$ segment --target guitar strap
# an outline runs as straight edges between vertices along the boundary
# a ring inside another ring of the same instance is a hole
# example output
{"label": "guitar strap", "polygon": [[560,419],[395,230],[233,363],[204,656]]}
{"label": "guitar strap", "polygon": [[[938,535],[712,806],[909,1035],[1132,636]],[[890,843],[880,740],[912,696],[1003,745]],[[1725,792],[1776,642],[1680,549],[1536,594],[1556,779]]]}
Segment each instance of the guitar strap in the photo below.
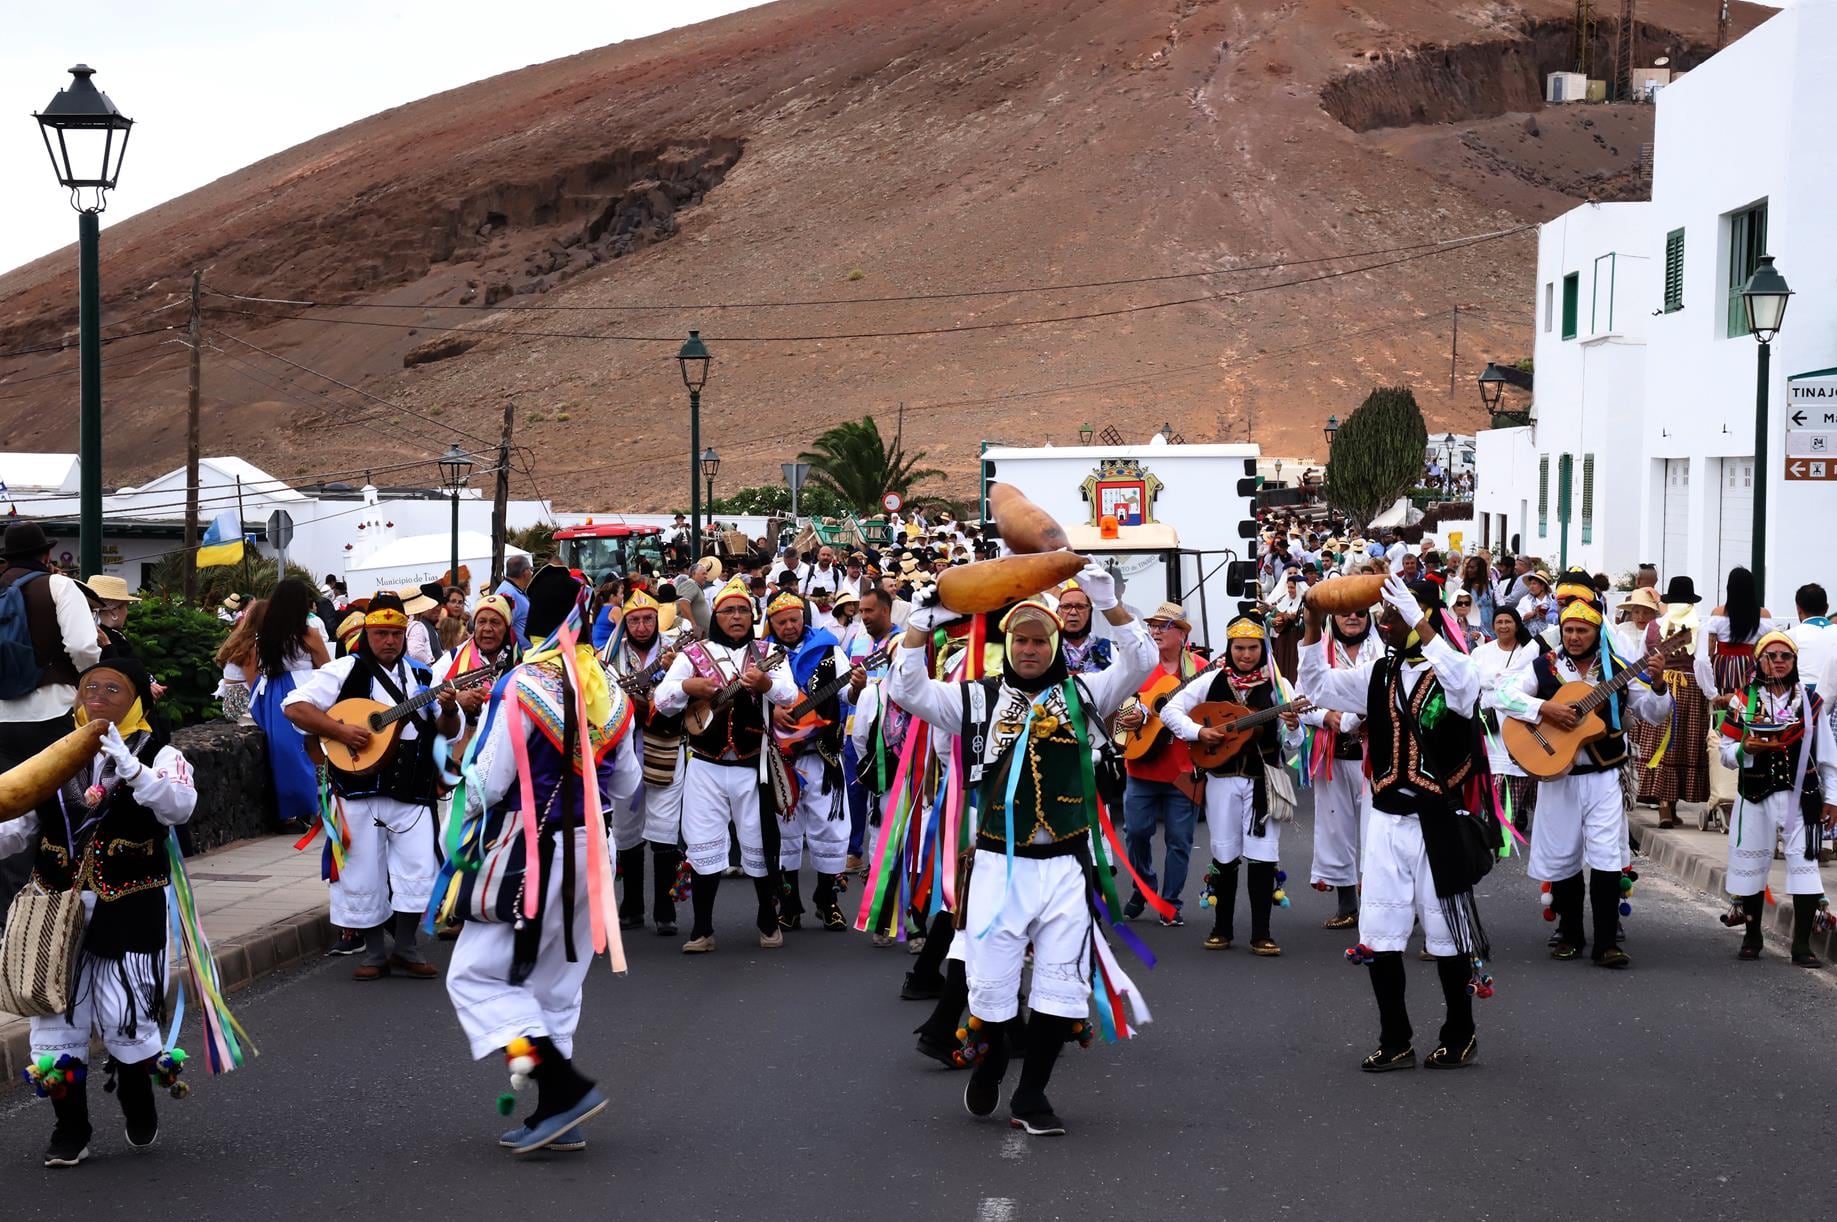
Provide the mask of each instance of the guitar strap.
{"label": "guitar strap", "polygon": [[[409,698],[391,674],[377,663],[368,653],[358,655],[364,665],[368,667],[373,680],[381,685],[393,704],[398,705],[405,703]],[[424,731],[431,726],[423,710],[418,710],[408,716]]]}

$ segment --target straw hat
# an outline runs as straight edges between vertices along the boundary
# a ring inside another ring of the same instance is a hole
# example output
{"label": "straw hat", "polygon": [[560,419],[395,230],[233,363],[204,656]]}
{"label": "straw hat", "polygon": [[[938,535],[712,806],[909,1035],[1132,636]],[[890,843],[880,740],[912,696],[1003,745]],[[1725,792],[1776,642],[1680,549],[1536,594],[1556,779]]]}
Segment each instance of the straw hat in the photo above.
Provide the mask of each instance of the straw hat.
{"label": "straw hat", "polygon": [[1655,591],[1647,586],[1634,589],[1620,604],[1620,610],[1636,607],[1647,609],[1656,615],[1663,610]]}
{"label": "straw hat", "polygon": [[104,602],[120,602],[135,603],[142,600],[130,592],[124,579],[115,575],[99,574],[89,578],[87,583],[91,591]]}
{"label": "straw hat", "polygon": [[1165,621],[1185,631],[1191,632],[1191,624],[1186,618],[1182,604],[1166,600],[1144,619],[1146,623],[1158,620]]}

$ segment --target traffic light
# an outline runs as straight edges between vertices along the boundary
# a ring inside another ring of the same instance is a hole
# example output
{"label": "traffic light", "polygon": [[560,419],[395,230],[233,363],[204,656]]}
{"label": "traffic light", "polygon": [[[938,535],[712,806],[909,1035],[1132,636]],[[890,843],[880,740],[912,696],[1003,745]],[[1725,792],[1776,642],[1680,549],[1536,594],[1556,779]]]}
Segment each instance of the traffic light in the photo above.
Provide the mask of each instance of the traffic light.
{"label": "traffic light", "polygon": [[1257,581],[1257,566],[1256,561],[1230,561],[1226,567],[1226,594],[1234,599],[1243,597],[1247,589],[1253,588]]}

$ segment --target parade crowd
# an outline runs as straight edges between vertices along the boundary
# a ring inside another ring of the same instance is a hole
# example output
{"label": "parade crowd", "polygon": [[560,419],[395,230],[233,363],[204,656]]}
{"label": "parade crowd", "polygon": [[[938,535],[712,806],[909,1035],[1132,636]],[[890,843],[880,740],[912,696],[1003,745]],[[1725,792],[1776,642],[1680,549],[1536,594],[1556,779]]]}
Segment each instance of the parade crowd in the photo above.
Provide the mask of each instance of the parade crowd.
{"label": "parade crowd", "polygon": [[[226,715],[253,719],[267,739],[280,822],[320,859],[354,981],[441,979],[429,942],[455,939],[443,982],[472,1058],[504,1057],[508,1151],[577,1150],[608,1097],[576,1059],[583,979],[597,953],[625,969],[624,938],[648,930],[705,957],[737,937],[716,924],[715,898],[725,879],[751,889],[747,944],[788,953],[798,931],[864,932],[877,947],[904,946],[899,995],[933,1005],[916,1032],[918,1053],[962,1074],[965,1109],[986,1118],[1007,1094],[1009,1124],[1033,1135],[1066,1132],[1045,1091],[1066,1044],[1127,1038],[1151,1020],[1147,1002],[1110,943],[1140,949],[1132,921],[1178,929],[1199,908],[1206,949],[1277,957],[1290,884],[1282,844],[1303,788],[1313,792],[1312,844],[1286,848],[1353,942],[1345,956],[1370,971],[1379,1032],[1360,1069],[1383,1073],[1419,1063],[1404,990],[1408,948],[1433,963],[1445,1013],[1421,1065],[1456,1070],[1479,1055],[1475,1002],[1492,995],[1492,940],[1517,934],[1498,914],[1484,921],[1473,889],[1503,853],[1521,853],[1543,892],[1551,957],[1625,971],[1624,922],[1634,881],[1626,811],[1644,800],[1672,827],[1688,803],[1728,824],[1728,924],[1742,928],[1739,958],[1758,959],[1770,864],[1783,853],[1793,965],[1820,967],[1809,937],[1830,921],[1817,868],[1837,814],[1837,749],[1823,697],[1837,681],[1837,641],[1821,586],[1803,586],[1788,614],[1761,607],[1746,569],[1726,574],[1722,604],[1706,606],[1690,575],[1641,569],[1625,592],[1598,575],[1386,534],[1271,526],[1257,543],[1257,583],[1219,641],[1201,649],[1179,602],[1138,610],[1100,562],[971,614],[946,606],[945,585],[998,547],[949,517],[907,523],[882,547],[760,549],[736,562],[682,554],[665,571],[583,574],[514,556],[496,589],[474,591],[466,577],[350,600],[338,584],[283,580],[261,598],[226,602],[233,629],[218,656]],[[35,813],[0,824],[0,853],[30,895],[81,899],[79,975],[60,1011],[31,1019],[37,1085],[56,1111],[46,1165],[75,1166],[90,1153],[86,1065],[99,1036],[133,1147],[158,1134],[152,1087],[175,1081],[165,1027],[167,835],[196,805],[193,774],[162,728],[155,682],[117,640],[127,592],[48,572],[49,542],[29,523],[7,529],[0,606],[15,587],[41,669],[35,687],[0,700],[0,764],[24,762],[82,722],[107,722],[91,762]],[[1551,768],[1526,754],[1596,725]],[[1206,859],[1191,861],[1202,819]]]}

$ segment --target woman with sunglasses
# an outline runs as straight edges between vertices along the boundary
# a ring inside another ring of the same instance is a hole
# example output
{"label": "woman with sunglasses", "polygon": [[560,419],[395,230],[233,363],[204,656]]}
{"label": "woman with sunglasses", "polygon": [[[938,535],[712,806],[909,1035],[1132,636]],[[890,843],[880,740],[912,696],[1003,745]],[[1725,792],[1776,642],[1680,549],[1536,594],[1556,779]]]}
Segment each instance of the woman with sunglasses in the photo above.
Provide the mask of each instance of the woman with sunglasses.
{"label": "woman with sunglasses", "polygon": [[1723,763],[1737,772],[1740,800],[1728,837],[1727,891],[1734,897],[1746,931],[1737,957],[1746,961],[1760,958],[1762,949],[1761,920],[1775,843],[1783,841],[1786,892],[1792,896],[1794,915],[1790,955],[1792,964],[1815,969],[1823,964],[1810,948],[1810,936],[1824,895],[1817,854],[1822,831],[1837,824],[1837,743],[1824,702],[1800,682],[1797,644],[1784,632],[1768,631],[1754,644],[1755,678],[1735,696],[1719,742]]}

